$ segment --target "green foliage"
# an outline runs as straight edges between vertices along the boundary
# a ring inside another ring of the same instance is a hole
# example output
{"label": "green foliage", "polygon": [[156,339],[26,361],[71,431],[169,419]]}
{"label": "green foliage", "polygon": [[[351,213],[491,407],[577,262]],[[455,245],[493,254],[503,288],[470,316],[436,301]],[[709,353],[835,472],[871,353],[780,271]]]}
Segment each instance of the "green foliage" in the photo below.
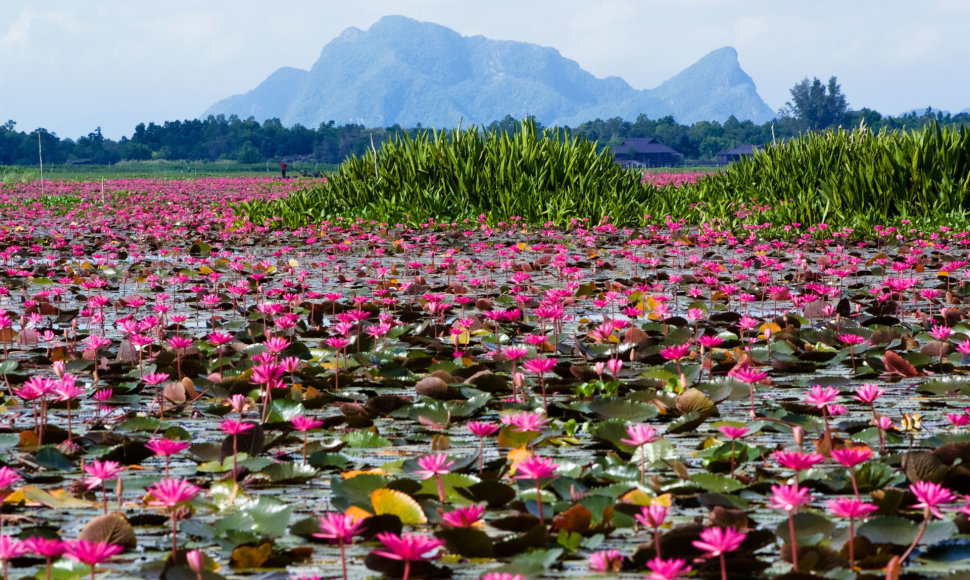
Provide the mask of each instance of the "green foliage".
{"label": "green foliage", "polygon": [[[968,222],[970,182],[970,131],[934,124],[915,131],[836,130],[811,132],[732,164],[726,170],[682,187],[641,185],[637,176],[615,166],[609,152],[598,153],[591,142],[550,130],[540,133],[530,121],[513,135],[500,131],[424,132],[413,138],[404,133],[374,152],[348,160],[328,183],[306,188],[283,200],[250,202],[236,207],[236,212],[259,224],[268,223],[291,228],[340,216],[409,223],[484,219],[490,223],[521,218],[527,223],[569,225],[573,219],[589,218],[594,225],[606,217],[617,226],[642,225],[650,215],[656,220],[671,216],[688,224],[715,223],[736,231],[748,225],[771,223],[777,228],[794,223],[852,228],[859,233],[871,233],[876,225],[900,224],[904,219],[921,228],[941,223],[957,227]],[[589,383],[585,396],[609,394]]]}
{"label": "green foliage", "polygon": [[712,217],[730,218],[729,209],[744,199],[771,206],[766,215],[774,223],[830,224],[869,230],[875,225],[897,222],[902,219],[919,220],[921,215],[958,222],[970,206],[970,133],[964,127],[952,128],[933,125],[914,131],[884,131],[876,133],[865,127],[852,131],[838,130],[807,134],[776,147],[770,147],[729,167],[725,172],[700,181],[694,188],[680,188],[688,202],[701,202],[707,206],[702,212]]}
{"label": "green foliage", "polygon": [[379,151],[349,158],[327,183],[277,202],[256,202],[240,208],[255,224],[277,216],[289,228],[325,218],[350,215],[383,221],[417,223],[429,220],[456,220],[485,218],[489,221],[508,221],[517,216],[528,223],[567,223],[571,217],[586,217],[597,223],[603,216],[622,216],[626,222],[634,221],[652,188],[641,186],[639,177],[617,166],[609,152],[598,152],[594,143],[556,131],[540,131],[530,119],[514,134],[492,130],[421,132],[413,137],[405,133],[385,142]]}

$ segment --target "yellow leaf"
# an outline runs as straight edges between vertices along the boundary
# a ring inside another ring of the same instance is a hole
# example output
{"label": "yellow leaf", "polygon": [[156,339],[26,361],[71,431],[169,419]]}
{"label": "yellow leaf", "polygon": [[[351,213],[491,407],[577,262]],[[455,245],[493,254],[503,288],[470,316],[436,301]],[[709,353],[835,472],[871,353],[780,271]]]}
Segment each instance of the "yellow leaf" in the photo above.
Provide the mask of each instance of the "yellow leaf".
{"label": "yellow leaf", "polygon": [[199,274],[203,275],[207,275],[213,273],[213,271],[210,267],[206,266],[201,266],[199,269]]}
{"label": "yellow leaf", "polygon": [[650,495],[640,489],[634,489],[624,494],[619,498],[622,503],[625,503],[640,506],[645,506],[650,505],[652,499]]}
{"label": "yellow leaf", "polygon": [[528,244],[525,242],[519,242],[517,246],[520,251],[522,251],[528,249]]}
{"label": "yellow leaf", "polygon": [[765,331],[770,329],[773,334],[781,331],[781,326],[774,322],[766,322],[759,327],[759,331],[763,337]]}
{"label": "yellow leaf", "polygon": [[257,547],[247,546],[242,546],[235,548],[232,552],[230,562],[231,567],[237,569],[248,569],[259,568],[269,559],[272,554],[272,546],[269,542],[261,544]]}
{"label": "yellow leaf", "polygon": [[384,488],[374,490],[371,494],[371,501],[376,515],[396,515],[404,525],[427,524],[427,518],[420,506],[412,497],[400,491]]}
{"label": "yellow leaf", "polygon": [[48,491],[43,490],[32,485],[25,485],[18,491],[28,503],[38,503],[47,507],[58,509],[75,508],[88,508],[95,504],[89,501],[76,498],[63,489],[56,489]]}
{"label": "yellow leaf", "polygon": [[345,479],[350,479],[359,475],[371,474],[378,475],[390,475],[382,469],[376,468],[375,469],[365,470],[354,470],[341,473],[341,476]]}
{"label": "yellow leaf", "polygon": [[345,511],[345,515],[350,515],[356,521],[362,520],[372,516],[373,514],[363,509],[356,506],[352,506]]}
{"label": "yellow leaf", "polygon": [[533,454],[523,446],[513,449],[508,453],[507,458],[510,462],[510,475],[514,475],[518,465],[533,455]]}

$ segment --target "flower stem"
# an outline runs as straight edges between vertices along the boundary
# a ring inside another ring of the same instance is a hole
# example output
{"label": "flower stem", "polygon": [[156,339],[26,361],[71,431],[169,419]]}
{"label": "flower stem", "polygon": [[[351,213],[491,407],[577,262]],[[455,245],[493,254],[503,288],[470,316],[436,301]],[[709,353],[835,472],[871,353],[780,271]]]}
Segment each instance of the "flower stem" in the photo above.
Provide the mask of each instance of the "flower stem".
{"label": "flower stem", "polygon": [[347,568],[345,550],[345,545],[343,541],[339,541],[339,545],[341,556],[342,570],[343,576],[343,580],[347,580],[348,576],[347,575]]}
{"label": "flower stem", "polygon": [[177,518],[175,509],[173,506],[171,515],[172,525],[172,563],[175,563],[177,547]]}
{"label": "flower stem", "polygon": [[915,548],[922,538],[926,530],[930,518],[929,509],[924,507],[924,519],[920,527],[916,536],[911,544],[900,558],[900,564],[906,561],[906,560]]}
{"label": "flower stem", "polygon": [[794,572],[798,570],[797,547],[793,515],[793,512],[789,512],[789,539],[791,544],[792,556],[792,563]]}
{"label": "flower stem", "polygon": [[854,518],[849,518],[849,544],[848,548],[849,556],[850,570],[854,570]]}
{"label": "flower stem", "polygon": [[536,497],[538,514],[540,521],[540,525],[544,525],[544,521],[542,504],[541,497],[541,488],[539,479],[536,479],[536,487],[537,495]]}
{"label": "flower stem", "polygon": [[443,504],[446,502],[446,496],[443,481],[440,475],[436,475],[435,478],[440,502]]}

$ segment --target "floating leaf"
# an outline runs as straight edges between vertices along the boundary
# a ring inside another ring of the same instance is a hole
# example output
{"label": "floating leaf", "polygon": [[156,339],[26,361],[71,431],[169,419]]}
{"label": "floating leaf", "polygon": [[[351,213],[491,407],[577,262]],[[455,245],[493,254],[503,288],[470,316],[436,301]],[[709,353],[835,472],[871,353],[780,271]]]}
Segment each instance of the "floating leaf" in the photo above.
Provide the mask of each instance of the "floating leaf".
{"label": "floating leaf", "polygon": [[[830,538],[835,529],[835,524],[830,519],[815,513],[801,512],[793,515],[795,526],[795,538],[797,543],[808,545],[819,544],[824,540]],[[783,542],[790,543],[789,530],[789,524],[787,520],[779,523],[776,529],[776,533]]]}
{"label": "floating leaf", "polygon": [[73,497],[66,490],[58,489],[46,491],[29,484],[22,487],[5,500],[8,502],[14,502],[21,498],[29,502],[39,503],[47,507],[58,509],[81,508],[89,508],[96,504],[88,501]]}
{"label": "floating leaf", "polygon": [[391,447],[391,442],[372,431],[364,430],[357,430],[349,432],[340,439],[345,442],[349,447],[356,448],[366,448],[387,447]]}
{"label": "floating leaf", "polygon": [[700,487],[708,491],[715,492],[732,492],[744,488],[744,484],[732,478],[718,474],[706,472],[701,472],[691,476],[691,480]]}
{"label": "floating leaf", "polygon": [[123,546],[127,550],[134,549],[137,545],[137,540],[133,527],[123,515],[118,513],[110,513],[95,517],[83,527],[78,538],[90,541],[100,541]]}
{"label": "floating leaf", "polygon": [[427,523],[427,518],[419,504],[411,496],[396,490],[384,488],[375,490],[371,493],[370,499],[376,515],[396,515],[404,525],[414,525]]}
{"label": "floating leaf", "polygon": [[[864,536],[875,544],[886,543],[904,546],[912,543],[918,532],[920,525],[904,518],[893,516],[872,517],[856,528],[857,535]],[[951,521],[942,520],[930,522],[919,544],[925,545],[931,545],[954,536],[958,533],[955,524]]]}
{"label": "floating leaf", "polygon": [[244,570],[262,567],[272,554],[273,550],[272,544],[267,542],[256,546],[242,546],[235,548],[232,552],[230,559],[230,566],[235,569]]}
{"label": "floating leaf", "polygon": [[624,421],[636,422],[645,421],[657,416],[659,412],[656,406],[617,398],[611,398],[607,399],[600,399],[592,402],[589,407],[591,411],[605,419],[618,419]]}
{"label": "floating leaf", "polygon": [[494,558],[494,550],[491,538],[481,530],[467,527],[459,528],[447,528],[436,532],[435,536],[445,541],[445,547],[449,552],[457,554],[467,558]]}

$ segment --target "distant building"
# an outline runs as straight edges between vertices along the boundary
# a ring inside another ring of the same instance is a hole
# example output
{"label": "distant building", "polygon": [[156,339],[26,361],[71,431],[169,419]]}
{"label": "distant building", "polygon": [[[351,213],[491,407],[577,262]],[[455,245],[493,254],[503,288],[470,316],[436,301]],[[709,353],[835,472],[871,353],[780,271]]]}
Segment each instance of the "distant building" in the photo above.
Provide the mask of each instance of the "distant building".
{"label": "distant building", "polygon": [[731,149],[721,151],[715,154],[715,159],[718,164],[727,164],[739,160],[743,157],[753,155],[759,148],[756,146],[748,144],[744,144]]}
{"label": "distant building", "polygon": [[653,138],[628,138],[612,149],[616,162],[622,166],[631,168],[672,166],[679,165],[683,158],[682,154],[664,145]]}

